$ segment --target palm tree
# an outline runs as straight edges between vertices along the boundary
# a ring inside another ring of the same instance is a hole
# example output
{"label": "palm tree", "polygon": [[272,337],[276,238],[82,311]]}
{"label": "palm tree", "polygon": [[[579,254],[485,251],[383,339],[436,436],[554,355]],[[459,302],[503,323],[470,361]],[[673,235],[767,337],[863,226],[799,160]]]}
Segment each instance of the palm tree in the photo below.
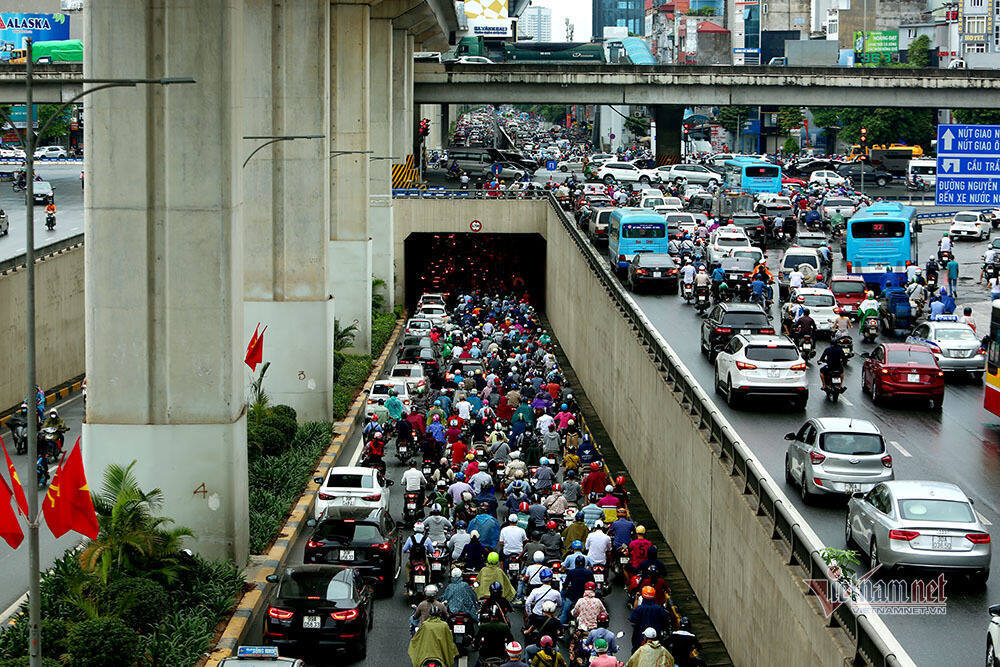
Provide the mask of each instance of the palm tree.
{"label": "palm tree", "polygon": [[173,519],[154,515],[162,507],[163,495],[159,488],[146,492],[141,490],[132,470],[135,465],[134,460],[126,468],[112,463],[105,471],[102,489],[92,497],[100,528],[97,538],[90,542],[80,556],[81,568],[95,575],[105,584],[116,575],[134,575],[151,576],[167,584],[175,582],[186,570],[186,555],[181,551],[183,539],[194,534],[186,527],[167,527]]}

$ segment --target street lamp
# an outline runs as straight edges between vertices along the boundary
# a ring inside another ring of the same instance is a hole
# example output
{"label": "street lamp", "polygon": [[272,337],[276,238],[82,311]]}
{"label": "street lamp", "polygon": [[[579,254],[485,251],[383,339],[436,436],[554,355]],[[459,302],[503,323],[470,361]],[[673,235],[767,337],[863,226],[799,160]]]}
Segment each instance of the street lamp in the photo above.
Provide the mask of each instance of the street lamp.
{"label": "street lamp", "polygon": [[245,168],[247,164],[256,152],[269,145],[280,142],[287,141],[293,141],[299,139],[321,139],[326,136],[322,134],[314,134],[310,135],[252,135],[241,137],[246,140],[267,140],[253,150],[241,166]]}
{"label": "street lamp", "polygon": [[[34,140],[31,122],[33,115],[33,61],[32,38],[25,40],[26,55],[25,96],[26,121],[24,133],[18,132],[6,114],[0,112],[5,120],[13,127],[25,151],[26,241],[26,367],[27,397],[31,397],[37,413],[35,341],[34,210]],[[29,464],[37,460],[37,420],[28,418],[27,423],[28,455],[28,488],[29,604],[29,666],[41,667],[40,626],[39,516],[37,467]],[[78,100],[96,91],[117,87],[134,87],[138,85],[163,85],[195,83],[194,78],[131,79],[82,79],[83,84],[95,84],[61,105],[38,130],[38,137],[42,136],[52,122],[67,108]],[[47,79],[51,83],[77,83],[82,80],[63,79]]]}

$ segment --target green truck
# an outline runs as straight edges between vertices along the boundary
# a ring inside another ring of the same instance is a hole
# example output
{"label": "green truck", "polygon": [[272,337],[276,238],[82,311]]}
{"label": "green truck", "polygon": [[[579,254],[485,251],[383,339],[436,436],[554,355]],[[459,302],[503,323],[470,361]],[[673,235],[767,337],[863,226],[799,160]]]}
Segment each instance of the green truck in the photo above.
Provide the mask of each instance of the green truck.
{"label": "green truck", "polygon": [[[52,63],[83,63],[83,46],[81,40],[57,40],[55,41],[41,41],[33,43],[32,48],[33,62],[41,64]],[[10,64],[25,64],[27,57],[27,49],[16,49],[11,52]]]}

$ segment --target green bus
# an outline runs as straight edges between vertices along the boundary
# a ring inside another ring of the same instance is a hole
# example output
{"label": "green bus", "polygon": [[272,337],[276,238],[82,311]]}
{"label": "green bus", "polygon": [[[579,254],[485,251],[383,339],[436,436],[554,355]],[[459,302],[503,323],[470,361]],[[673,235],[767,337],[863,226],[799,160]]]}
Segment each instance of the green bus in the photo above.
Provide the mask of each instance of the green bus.
{"label": "green bus", "polygon": [[[33,43],[32,52],[34,63],[40,64],[66,62],[71,63],[83,63],[83,46],[81,40],[57,40],[55,41],[41,41]],[[26,64],[27,50],[23,48],[11,51],[10,64]]]}
{"label": "green bus", "polygon": [[550,42],[485,40],[481,35],[461,38],[448,59],[456,59],[466,56],[480,56],[489,58],[495,62],[582,62],[605,63],[605,54],[603,46],[599,43],[569,42]]}

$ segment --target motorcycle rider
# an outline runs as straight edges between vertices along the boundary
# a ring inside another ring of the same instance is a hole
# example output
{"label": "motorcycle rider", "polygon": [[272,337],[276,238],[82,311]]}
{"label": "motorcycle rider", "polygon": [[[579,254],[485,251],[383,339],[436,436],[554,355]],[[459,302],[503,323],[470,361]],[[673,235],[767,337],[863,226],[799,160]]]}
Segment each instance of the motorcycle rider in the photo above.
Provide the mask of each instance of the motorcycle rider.
{"label": "motorcycle rider", "polygon": [[408,652],[413,667],[422,667],[427,660],[437,660],[443,665],[452,665],[457,658],[459,653],[454,641],[452,630],[446,621],[447,613],[443,609],[435,607],[430,617],[420,625],[410,642]]}
{"label": "motorcycle rider", "polygon": [[540,572],[546,568],[545,561],[545,555],[541,550],[537,550],[532,553],[533,562],[529,565],[525,567],[519,580],[515,600],[515,604],[522,604],[526,594],[535,587],[541,585]]}
{"label": "motorcycle rider", "polygon": [[671,633],[668,640],[668,648],[675,660],[676,667],[686,667],[704,663],[691,657],[692,653],[697,650],[701,649],[700,643],[691,631],[691,625],[690,620],[686,617],[682,617],[679,622],[678,629]]}
{"label": "motorcycle rider", "polygon": [[424,520],[423,525],[429,539],[435,544],[444,544],[448,541],[449,533],[454,530],[452,523],[448,518],[442,515],[442,506],[436,503],[431,506],[430,512],[430,516]]}
{"label": "motorcycle rider", "polygon": [[589,628],[595,627],[597,623],[597,619],[600,614],[607,614],[607,610],[602,600],[596,596],[596,584],[593,582],[586,582],[584,589],[583,596],[576,601],[571,611],[572,616],[577,619],[578,625]]}
{"label": "motorcycle rider", "polygon": [[690,259],[686,259],[684,265],[680,271],[682,282],[685,288],[689,288],[693,290],[695,276],[696,274],[696,269]]}
{"label": "motorcycle rider", "polygon": [[667,612],[663,606],[655,602],[656,592],[653,586],[644,586],[641,591],[642,602],[633,609],[629,621],[633,624],[632,641],[632,646],[634,650],[639,648],[642,644],[644,631],[651,629],[655,632],[654,638],[660,634],[667,626],[669,618]]}
{"label": "motorcycle rider", "polygon": [[405,471],[401,477],[400,483],[406,493],[413,492],[418,494],[418,504],[422,505],[424,497],[424,489],[429,485],[422,472],[417,468],[415,463],[411,463],[410,467]]}
{"label": "motorcycle rider", "polygon": [[520,643],[513,641],[505,645],[505,651],[509,660],[499,666],[501,667],[529,667],[529,665],[521,660],[523,650]]}
{"label": "motorcycle rider", "polygon": [[861,330],[867,317],[879,317],[879,303],[874,297],[874,291],[868,291],[866,295],[866,299],[861,302],[858,307],[859,327]]}
{"label": "motorcycle rider", "polygon": [[924,268],[924,272],[925,278],[928,283],[936,283],[937,282],[939,266],[936,257],[930,256]]}
{"label": "motorcycle rider", "polygon": [[43,429],[52,428],[56,429],[58,436],[57,440],[58,444],[58,448],[61,452],[64,444],[64,433],[69,430],[64,421],[59,415],[57,409],[54,407],[49,410],[48,415],[41,428]]}
{"label": "motorcycle rider", "polygon": [[553,612],[562,606],[562,594],[552,586],[553,574],[550,568],[543,568],[539,575],[541,585],[533,590],[525,600],[525,613],[531,624],[536,627],[542,622],[544,615],[543,605],[547,602],[553,603]]}
{"label": "motorcycle rider", "polygon": [[815,322],[811,316],[809,308],[803,308],[802,313],[795,322],[794,334],[794,338],[797,344],[806,336],[810,336],[815,340],[817,328]]}
{"label": "motorcycle rider", "polygon": [[522,552],[524,545],[528,538],[526,531],[518,525],[518,518],[517,514],[510,514],[508,517],[508,525],[501,529],[497,548],[501,555],[505,565],[513,557],[519,556]]}
{"label": "motorcycle rider", "polygon": [[841,308],[836,309],[837,316],[833,323],[831,340],[835,341],[844,336],[849,335],[851,321],[847,315],[845,309]]}
{"label": "motorcycle rider", "polygon": [[[25,429],[23,438],[25,442],[23,446],[26,450],[26,431],[28,415],[28,407],[26,402],[22,402],[18,411],[12,415],[7,424],[11,432],[15,437],[15,445],[18,446],[20,440],[17,436],[17,430],[22,428]],[[36,423],[37,426],[37,418]]]}
{"label": "motorcycle rider", "polygon": [[652,542],[645,538],[646,530],[644,526],[640,525],[635,527],[635,538],[630,541],[628,545],[630,560],[628,571],[629,576],[637,573],[642,563],[646,561],[649,551],[653,546]]}
{"label": "motorcycle rider", "polygon": [[566,667],[566,660],[562,655],[555,647],[552,637],[545,635],[539,641],[540,650],[535,654],[531,660],[531,667]]}
{"label": "motorcycle rider", "polygon": [[637,646],[634,635],[633,640],[634,652],[626,663],[624,667],[672,667],[674,663],[673,657],[667,649],[658,642],[659,631],[653,627],[646,627],[640,636],[641,646]]}
{"label": "motorcycle rider", "polygon": [[442,613],[447,617],[448,609],[446,605],[437,599],[439,591],[438,586],[434,584],[429,584],[423,588],[424,598],[416,607],[411,617],[411,626],[417,627],[423,624],[431,615],[432,610],[437,610]]}
{"label": "motorcycle rider", "polygon": [[450,614],[463,613],[475,619],[477,614],[478,598],[473,587],[464,580],[462,570],[454,567],[451,571],[451,581],[439,597],[440,602],[446,605]]}
{"label": "motorcycle rider", "polygon": [[514,599],[516,592],[505,572],[501,569],[499,555],[495,552],[490,552],[487,558],[487,564],[482,567],[477,576],[478,589],[476,594],[483,598],[491,593],[491,586],[495,583],[499,583],[501,587],[500,593],[505,600],[509,601]]}
{"label": "motorcycle rider", "polygon": [[450,551],[452,560],[456,561],[460,560],[465,547],[471,542],[471,536],[466,529],[467,523],[463,520],[457,520],[455,523],[455,532],[448,540],[446,545]]}

